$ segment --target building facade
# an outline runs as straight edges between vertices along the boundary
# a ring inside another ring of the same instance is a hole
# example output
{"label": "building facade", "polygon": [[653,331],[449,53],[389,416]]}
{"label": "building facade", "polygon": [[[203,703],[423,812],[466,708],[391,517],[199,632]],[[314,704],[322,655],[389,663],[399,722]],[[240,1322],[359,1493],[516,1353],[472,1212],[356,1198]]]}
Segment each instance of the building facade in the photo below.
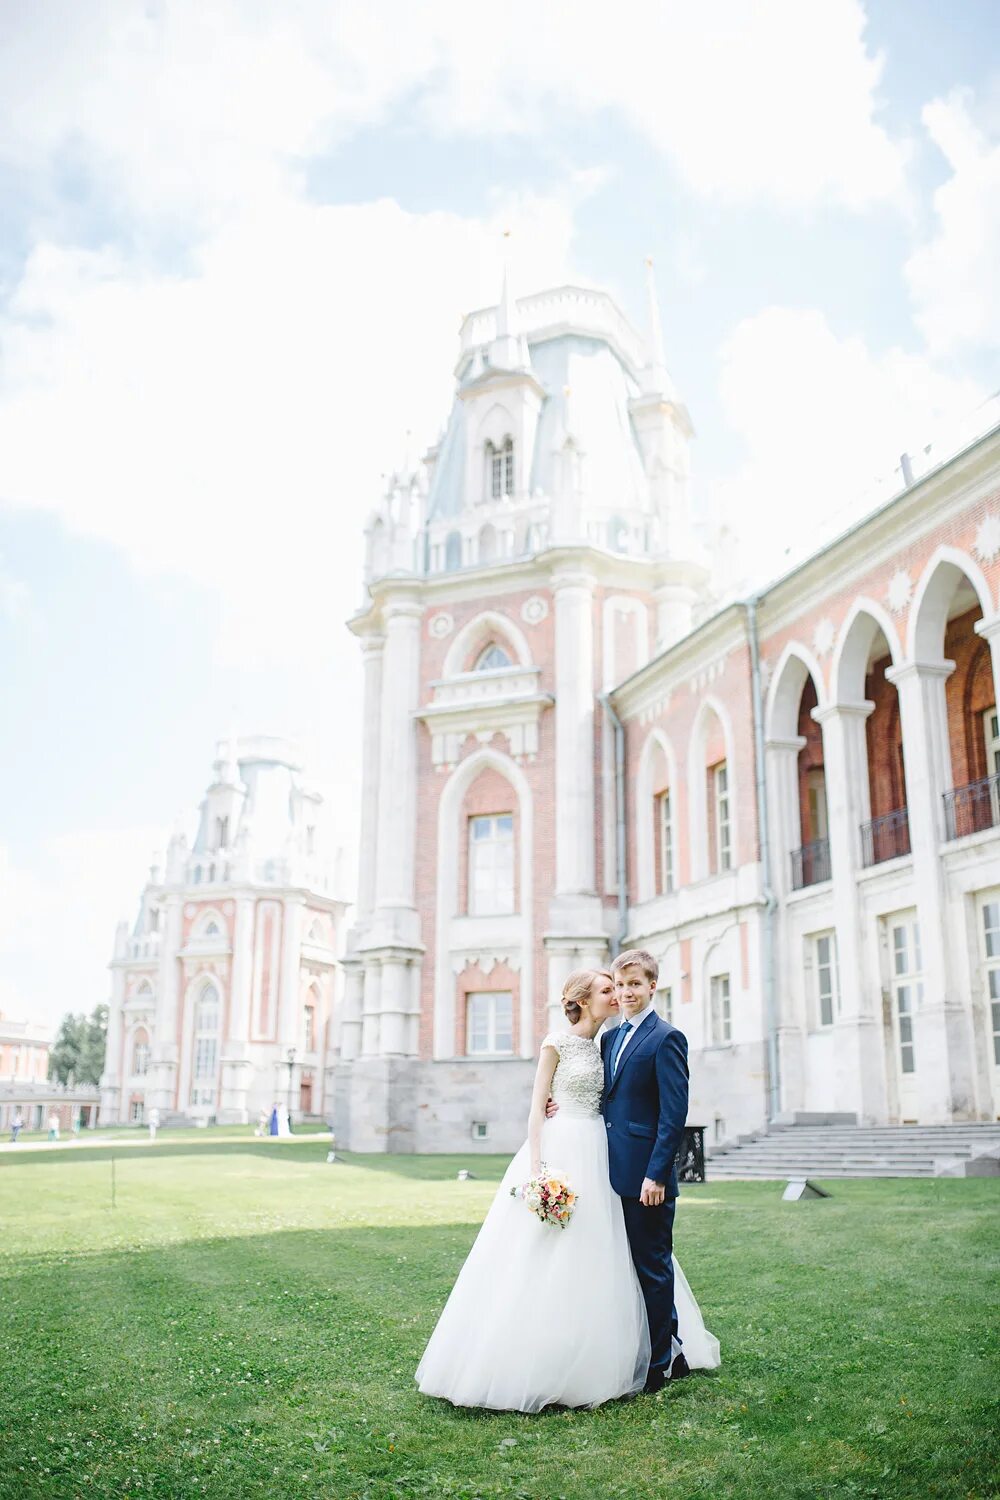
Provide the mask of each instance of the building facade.
{"label": "building facade", "polygon": [[339,1136],[358,1150],[510,1149],[522,1138],[534,1058],[571,968],[606,964],[618,946],[647,946],[662,962],[657,1006],[689,1035],[692,1115],[717,1143],[796,1115],[849,1115],[864,1121],[978,1119],[1000,1114],[1000,759],[994,652],[1000,635],[1000,437],[995,429],[942,461],[933,455],[890,503],[755,598],[719,607],[690,511],[688,447],[692,427],[667,373],[653,294],[646,339],[640,339],[607,295],[568,287],[470,315],[462,324],[455,399],[445,434],[419,474],[396,475],[367,527],[366,604],[350,623],[363,651],[365,678],[362,848],[357,916],[349,933],[333,1105]]}
{"label": "building facade", "polygon": [[131,931],[122,923],[115,944],[105,1072],[101,1081],[101,1123],[137,1123],[155,1106],[165,1124],[173,1118],[244,1123],[277,1102],[287,1105],[293,1118],[323,1117],[328,1109],[328,1074],[337,1045],[338,954],[346,906],[336,891],[337,860],[327,801],[303,779],[301,759],[289,743],[265,735],[220,744],[212,781],[203,800],[193,846],[180,831],[170,840],[164,870],[154,864]]}

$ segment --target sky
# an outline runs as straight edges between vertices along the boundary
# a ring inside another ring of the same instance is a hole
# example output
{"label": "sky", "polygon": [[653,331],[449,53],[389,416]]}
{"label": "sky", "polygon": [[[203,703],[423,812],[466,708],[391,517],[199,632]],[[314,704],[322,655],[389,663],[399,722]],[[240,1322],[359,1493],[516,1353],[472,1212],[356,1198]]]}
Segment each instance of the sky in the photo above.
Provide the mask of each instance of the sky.
{"label": "sky", "polygon": [[993,1],[727,0],[511,0],[499,10],[456,0],[255,0],[4,0],[0,27],[0,1012],[45,1024],[107,998],[115,922],[133,916],[149,862],[181,815],[190,828],[219,739],[229,733],[286,733],[304,744],[310,774],[329,788],[351,871],[360,760],[360,659],[345,621],[361,602],[361,530],[389,472],[435,440],[449,408],[461,315],[497,299],[505,242],[519,293],[575,279],[606,288],[641,325],[644,257],[653,256],[670,372],[694,420],[695,505],[745,538],[762,575],[779,573],[796,525],[836,516],[913,451],[996,392],[1000,319],[1000,67]]}

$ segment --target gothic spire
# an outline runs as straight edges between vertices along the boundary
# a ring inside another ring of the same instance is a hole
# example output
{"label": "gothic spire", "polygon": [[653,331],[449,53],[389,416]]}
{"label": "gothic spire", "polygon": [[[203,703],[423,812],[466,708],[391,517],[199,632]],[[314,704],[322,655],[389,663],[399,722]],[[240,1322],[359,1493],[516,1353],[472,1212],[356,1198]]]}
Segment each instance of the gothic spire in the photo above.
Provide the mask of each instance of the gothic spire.
{"label": "gothic spire", "polygon": [[647,311],[646,367],[643,373],[643,393],[666,395],[670,390],[670,381],[666,367],[662,327],[652,257],[647,257],[645,261],[646,273]]}

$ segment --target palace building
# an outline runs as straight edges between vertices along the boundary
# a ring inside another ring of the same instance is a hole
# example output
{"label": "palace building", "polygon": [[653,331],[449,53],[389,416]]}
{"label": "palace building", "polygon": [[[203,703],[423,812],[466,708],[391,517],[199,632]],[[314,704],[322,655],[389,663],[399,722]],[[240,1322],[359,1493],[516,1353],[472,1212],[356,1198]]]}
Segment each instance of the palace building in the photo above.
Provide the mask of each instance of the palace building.
{"label": "palace building", "polygon": [[[851,529],[751,599],[720,601],[689,495],[690,419],[666,368],[651,281],[648,331],[641,339],[607,294],[568,286],[471,314],[462,323],[454,402],[444,435],[419,474],[396,474],[367,526],[366,605],[350,622],[364,659],[362,834],[357,908],[344,953],[344,991],[326,1100],[340,1139],[356,1150],[511,1150],[523,1137],[534,1057],[545,1031],[562,1020],[558,997],[568,971],[607,963],[620,946],[646,946],[661,960],[658,1006],[690,1039],[692,1118],[719,1144],[778,1120],[836,1116],[871,1122],[991,1119],[1000,1114],[1000,609],[1000,429],[995,424],[954,448],[907,462],[896,494]],[[167,1069],[186,1066],[174,999]],[[178,941],[186,910],[206,898],[188,884],[176,895]],[[123,1113],[136,1083],[119,1072]]]}
{"label": "palace building", "polygon": [[219,744],[213,779],[203,799],[193,846],[180,831],[170,840],[164,869],[154,863],[133,928],[119,927],[115,945],[105,1071],[101,1081],[101,1123],[140,1123],[154,1105],[163,1121],[246,1122],[280,1101],[296,1119],[321,1118],[328,1112],[328,1072],[337,1048],[338,961],[345,907],[336,887],[338,864],[328,802],[302,778],[302,760],[293,746],[278,738],[258,736]]}

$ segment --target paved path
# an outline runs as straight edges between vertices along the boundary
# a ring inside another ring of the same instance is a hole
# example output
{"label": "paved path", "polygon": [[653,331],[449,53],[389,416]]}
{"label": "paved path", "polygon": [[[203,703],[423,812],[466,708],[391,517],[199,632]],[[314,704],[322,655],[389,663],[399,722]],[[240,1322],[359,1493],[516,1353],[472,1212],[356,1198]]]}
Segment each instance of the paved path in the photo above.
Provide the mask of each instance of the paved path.
{"label": "paved path", "polygon": [[155,1149],[158,1144],[207,1144],[263,1142],[277,1146],[313,1141],[330,1141],[330,1131],[299,1132],[288,1136],[215,1135],[207,1129],[202,1137],[186,1136],[180,1137],[160,1128],[156,1142],[150,1142],[146,1132],[136,1136],[113,1139],[94,1137],[87,1133],[53,1142],[47,1141],[20,1141],[15,1145],[8,1140],[0,1143],[0,1153],[17,1153],[101,1147],[106,1149],[117,1148],[127,1149],[144,1148]]}

